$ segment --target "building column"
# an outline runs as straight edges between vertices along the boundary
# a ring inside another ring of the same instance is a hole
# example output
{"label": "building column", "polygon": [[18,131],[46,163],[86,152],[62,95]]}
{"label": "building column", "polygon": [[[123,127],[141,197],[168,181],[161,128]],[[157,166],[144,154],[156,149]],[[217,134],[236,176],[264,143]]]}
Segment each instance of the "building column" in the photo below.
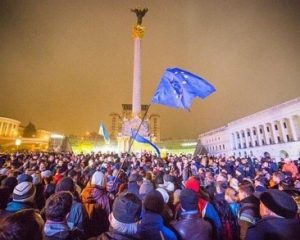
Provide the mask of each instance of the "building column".
{"label": "building column", "polygon": [[235,131],[233,134],[234,138],[235,146],[236,151],[238,148],[238,143],[237,134]]}
{"label": "building column", "polygon": [[7,123],[7,125],[5,131],[4,136],[7,136],[8,135],[8,131],[9,129],[10,123]]}
{"label": "building column", "polygon": [[284,126],[283,120],[281,120],[283,119],[279,120],[281,131],[282,138],[284,142],[288,142],[287,135],[286,137],[286,132]]}
{"label": "building column", "polygon": [[251,139],[252,147],[255,147],[255,138],[253,132],[253,131],[254,130],[252,126],[250,129],[250,135]]}
{"label": "building column", "polygon": [[269,131],[268,133],[266,124],[263,124],[264,133],[266,144],[269,145],[270,144],[269,135]]}
{"label": "building column", "polygon": [[0,123],[0,135],[2,134],[3,124],[5,123],[1,122]]}
{"label": "building column", "polygon": [[279,143],[278,142],[278,140],[276,130],[274,124],[274,122],[269,123],[271,124],[273,135],[273,139],[275,144]]}
{"label": "building column", "polygon": [[249,142],[248,137],[248,133],[247,129],[244,131],[245,135],[246,148],[249,148]]}
{"label": "building column", "polygon": [[258,145],[261,146],[262,146],[262,141],[260,131],[260,126],[258,126],[256,127],[257,131],[256,134],[257,132],[258,141]]}
{"label": "building column", "polygon": [[[295,127],[295,123],[294,119],[295,120],[293,116],[288,118],[290,124],[289,124],[291,129],[292,135],[293,140],[295,141],[299,140],[298,139],[297,133]],[[0,131],[1,133],[1,128]]]}

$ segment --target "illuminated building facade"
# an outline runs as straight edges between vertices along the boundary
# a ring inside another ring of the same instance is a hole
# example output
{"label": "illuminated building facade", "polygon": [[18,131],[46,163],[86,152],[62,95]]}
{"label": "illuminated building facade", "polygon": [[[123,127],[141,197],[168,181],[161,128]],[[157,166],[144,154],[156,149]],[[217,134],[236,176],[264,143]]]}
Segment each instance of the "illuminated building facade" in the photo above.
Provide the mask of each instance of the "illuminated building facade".
{"label": "illuminated building facade", "polygon": [[300,97],[292,100],[262,111],[237,120],[229,123],[225,126],[200,135],[199,134],[199,139],[209,153],[215,155],[243,157],[248,156],[262,157],[267,155],[278,160],[287,156],[293,159],[298,159],[300,156]]}
{"label": "illuminated building facade", "polygon": [[4,117],[0,117],[0,137],[10,137],[15,138],[19,136],[19,127],[21,122],[20,121],[9,118]]}

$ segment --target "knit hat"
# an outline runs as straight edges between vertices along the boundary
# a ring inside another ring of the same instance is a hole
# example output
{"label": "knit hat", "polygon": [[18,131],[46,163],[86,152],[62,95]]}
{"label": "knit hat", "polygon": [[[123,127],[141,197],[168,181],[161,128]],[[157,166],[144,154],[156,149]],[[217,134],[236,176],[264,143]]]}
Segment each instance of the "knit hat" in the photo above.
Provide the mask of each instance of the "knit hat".
{"label": "knit hat", "polygon": [[282,191],[275,189],[268,189],[260,195],[260,201],[270,210],[276,214],[282,217],[287,218],[295,218],[298,208],[296,203],[294,199],[288,194],[283,191]]}
{"label": "knit hat", "polygon": [[152,189],[153,191],[153,186],[152,182],[148,181],[150,180],[145,180],[142,184],[139,189],[139,194],[142,195],[147,195]]}
{"label": "knit hat", "polygon": [[72,179],[73,178],[67,177],[62,177],[64,178],[60,179],[56,185],[55,192],[67,191],[71,191],[69,192],[73,193],[75,192],[75,185]]}
{"label": "knit hat", "polygon": [[168,192],[173,192],[175,190],[175,186],[174,183],[170,182],[165,182],[164,187]]}
{"label": "knit hat", "polygon": [[158,214],[159,214],[163,211],[165,203],[163,197],[161,193],[155,190],[153,190],[149,192],[146,197],[144,203],[145,210],[148,211]]}
{"label": "knit hat", "polygon": [[162,195],[165,203],[168,203],[169,199],[169,195],[167,191],[163,188],[157,188],[156,190],[160,192]]}
{"label": "knit hat", "polygon": [[33,184],[30,182],[25,181],[20,183],[14,188],[13,195],[13,201],[18,202],[33,202],[35,196],[36,190]]}
{"label": "knit hat", "polygon": [[32,183],[35,185],[41,183],[41,178],[40,174],[36,173],[35,173],[31,175],[33,180]]}
{"label": "knit hat", "polygon": [[50,177],[52,174],[53,173],[49,170],[46,170],[41,173],[42,178]]}
{"label": "knit hat", "polygon": [[9,190],[11,194],[16,186],[17,186],[18,182],[16,178],[14,177],[6,177],[6,178],[2,180],[1,184],[3,187],[7,187]]}
{"label": "knit hat", "polygon": [[128,182],[135,182],[143,180],[142,176],[136,173],[132,174],[131,174],[128,179]]}
{"label": "knit hat", "polygon": [[125,194],[120,196],[116,198],[113,205],[112,210],[113,215],[116,220],[122,223],[133,223],[137,222],[140,218],[141,211],[142,207],[142,203],[141,201],[135,194],[131,193],[127,193]]}
{"label": "knit hat", "polygon": [[20,175],[19,175],[17,179],[18,180],[18,184],[19,183],[27,181],[25,182],[31,182],[31,184],[33,180],[32,176],[24,173]]}
{"label": "knit hat", "polygon": [[173,182],[173,178],[171,175],[167,174],[166,174],[163,176],[163,180],[166,182]]}
{"label": "knit hat", "polygon": [[190,178],[186,181],[185,186],[186,188],[191,189],[197,193],[199,192],[200,188],[199,182],[194,178]]}
{"label": "knit hat", "polygon": [[181,191],[180,198],[181,205],[183,209],[188,211],[191,210],[197,210],[198,206],[198,196],[196,192],[191,189],[186,188]]}
{"label": "knit hat", "polygon": [[91,183],[92,185],[96,185],[101,187],[105,187],[106,186],[105,177],[103,173],[99,171],[96,171],[93,175],[91,181]]}

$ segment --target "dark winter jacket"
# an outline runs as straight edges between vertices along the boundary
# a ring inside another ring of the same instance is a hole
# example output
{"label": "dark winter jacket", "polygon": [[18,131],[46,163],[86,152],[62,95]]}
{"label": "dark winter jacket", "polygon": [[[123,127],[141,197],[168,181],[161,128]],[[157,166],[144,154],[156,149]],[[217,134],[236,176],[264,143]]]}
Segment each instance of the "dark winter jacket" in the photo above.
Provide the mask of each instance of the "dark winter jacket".
{"label": "dark winter jacket", "polygon": [[260,220],[254,225],[248,228],[248,229],[245,240],[253,240],[251,239],[260,240],[296,240],[300,239],[300,223],[299,219],[289,219],[277,217],[269,216],[268,217],[264,217]]}
{"label": "dark winter jacket", "polygon": [[196,211],[191,211],[182,213],[180,219],[172,224],[176,234],[177,234],[178,239],[194,239],[211,240],[212,238],[212,228],[209,222],[206,221],[200,218],[198,214],[198,213],[197,209]]}
{"label": "dark winter jacket", "polygon": [[170,239],[168,240],[176,239],[178,239],[177,238],[174,232],[165,226],[163,225],[163,221],[162,217],[158,214],[157,214],[150,212],[145,212],[144,216],[141,220],[139,225],[138,226],[138,233],[141,237],[142,239],[147,240],[161,240],[161,233],[163,236],[165,240]]}

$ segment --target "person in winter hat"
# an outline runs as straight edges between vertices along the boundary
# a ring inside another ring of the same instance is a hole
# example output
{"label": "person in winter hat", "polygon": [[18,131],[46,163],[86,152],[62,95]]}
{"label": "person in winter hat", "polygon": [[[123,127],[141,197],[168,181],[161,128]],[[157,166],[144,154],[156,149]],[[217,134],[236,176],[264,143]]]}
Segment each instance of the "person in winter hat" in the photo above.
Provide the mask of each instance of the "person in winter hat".
{"label": "person in winter hat", "polygon": [[245,240],[260,239],[266,239],[272,237],[272,239],[284,239],[295,240],[299,239],[300,233],[300,223],[299,219],[296,219],[296,216],[298,209],[297,205],[294,199],[288,194],[282,191],[275,189],[269,189],[259,195],[260,203],[260,214],[263,218],[256,223],[256,224],[248,228]]}
{"label": "person in winter hat", "polygon": [[35,187],[34,186],[31,182],[25,182],[27,181],[19,183],[19,184],[15,187],[12,195],[13,199],[12,202],[8,203],[6,210],[7,211],[11,213],[13,213],[24,209],[35,208],[34,206],[34,202],[36,191]]}
{"label": "person in winter hat", "polygon": [[107,231],[109,227],[109,222],[108,217],[110,213],[110,204],[109,200],[108,193],[105,186],[106,180],[104,175],[101,171],[96,171],[93,175],[91,181],[91,185],[86,186],[83,190],[81,195],[82,203],[84,206],[88,215],[88,218],[86,226],[86,234],[87,238],[98,236],[102,233]]}
{"label": "person in winter hat", "polygon": [[145,212],[138,226],[138,232],[142,238],[146,240],[149,239],[153,240],[158,239],[162,239],[162,235],[166,239],[177,239],[177,238],[174,232],[163,224],[163,219],[160,214],[163,211],[165,203],[162,194],[158,191],[152,189],[146,196],[144,203]]}
{"label": "person in winter hat", "polygon": [[109,231],[105,232],[98,236],[88,240],[112,239],[140,239],[140,237],[137,233],[137,223],[140,218],[141,211],[142,207],[142,202],[134,193],[126,193],[122,194],[118,197],[115,200],[112,208],[112,212],[109,216],[110,226]]}
{"label": "person in winter hat", "polygon": [[72,202],[72,206],[69,214],[67,218],[67,222],[70,229],[74,229],[77,228],[83,232],[85,231],[85,228],[88,217],[86,210],[82,203],[79,202],[74,196],[75,192],[76,194],[75,184],[72,178],[68,177],[63,177],[65,178],[60,179],[56,186],[55,192],[68,191],[72,193],[73,200]]}
{"label": "person in winter hat", "polygon": [[190,189],[184,189],[181,191],[180,198],[181,206],[183,210],[180,219],[172,224],[178,235],[179,239],[195,239],[212,240],[212,228],[209,222],[199,217],[198,212],[198,196],[196,192]]}

